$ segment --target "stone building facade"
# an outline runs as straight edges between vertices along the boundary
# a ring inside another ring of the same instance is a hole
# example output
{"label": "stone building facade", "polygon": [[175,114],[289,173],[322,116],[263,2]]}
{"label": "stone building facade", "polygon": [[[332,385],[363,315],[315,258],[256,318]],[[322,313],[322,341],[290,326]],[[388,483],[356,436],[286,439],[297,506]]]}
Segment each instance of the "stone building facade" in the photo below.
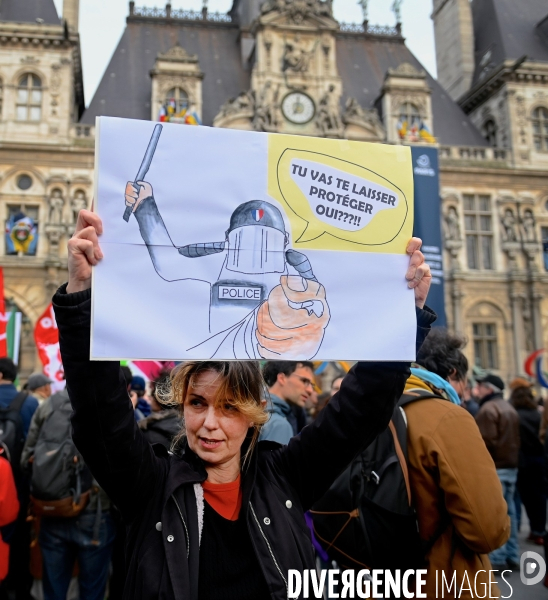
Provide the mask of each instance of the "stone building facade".
{"label": "stone building facade", "polygon": [[[3,108],[0,123],[0,207],[6,219],[20,206],[38,219],[39,244],[35,256],[0,256],[6,275],[6,297],[25,313],[27,327],[22,359],[23,369],[32,370],[35,361],[29,332],[64,273],[64,243],[74,223],[75,210],[89,203],[92,191],[94,122],[101,115],[155,120],[168,102],[177,113],[194,112],[204,125],[399,144],[437,145],[440,153],[448,325],[470,337],[467,352],[472,362],[510,377],[522,370],[523,358],[530,350],[548,345],[548,262],[544,260],[542,241],[548,238],[548,10],[535,0],[516,3],[511,0],[434,0],[433,11],[440,79],[435,81],[406,47],[397,8],[394,28],[370,25],[365,1],[363,24],[346,24],[335,21],[330,0],[235,0],[229,14],[173,9],[169,4],[162,8],[141,8],[130,2],[126,28],[89,107],[84,112],[77,21],[79,0],[65,0],[63,20],[56,15],[52,0],[2,0],[0,7],[0,72]],[[488,25],[497,22],[500,32]]]}
{"label": "stone building facade", "polygon": [[5,225],[12,216],[22,213],[34,221],[38,243],[34,252],[27,254],[23,251],[12,253],[3,239],[0,245],[0,263],[4,271],[6,306],[23,312],[20,364],[23,377],[39,367],[33,337],[34,325],[46,307],[56,287],[66,279],[66,242],[74,224],[74,215],[78,208],[88,205],[92,194],[93,170],[93,141],[85,135],[90,129],[78,125],[84,106],[80,45],[77,28],[78,0],[65,0],[65,19],[60,19],[53,4],[34,0],[22,3],[7,0],[0,3],[0,214]]}

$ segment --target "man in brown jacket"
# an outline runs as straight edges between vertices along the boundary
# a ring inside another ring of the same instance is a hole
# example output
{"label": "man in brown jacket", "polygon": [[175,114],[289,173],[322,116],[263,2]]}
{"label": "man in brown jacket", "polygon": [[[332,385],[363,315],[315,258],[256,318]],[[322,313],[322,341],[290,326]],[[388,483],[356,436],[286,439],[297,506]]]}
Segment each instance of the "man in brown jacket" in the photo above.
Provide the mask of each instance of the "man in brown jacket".
{"label": "man in brown jacket", "polygon": [[[472,416],[462,407],[454,403],[458,400],[455,391],[462,395],[469,363],[461,351],[465,340],[444,330],[433,329],[420,350],[417,361],[423,369],[413,369],[413,374],[407,381],[405,392],[420,395],[424,389],[439,398],[425,399],[404,405],[408,426],[408,457],[410,481],[413,501],[417,514],[420,536],[428,544],[433,544],[426,556],[427,575],[425,592],[428,598],[474,598],[486,591],[486,597],[497,597],[500,592],[494,583],[495,575],[488,573],[492,568],[487,554],[500,546],[508,539],[510,528],[506,505],[495,468]],[[508,595],[506,586],[501,594]]]}
{"label": "man in brown jacket", "polygon": [[490,560],[495,568],[517,568],[520,560],[514,499],[518,470],[518,462],[520,442],[519,429],[519,417],[517,412],[509,402],[505,401],[503,397],[504,383],[501,378],[488,372],[481,379],[477,380],[476,393],[480,401],[480,409],[476,416],[476,421],[487,448],[495,464],[507,505],[507,511],[511,521],[511,533],[508,542],[503,546],[490,554]]}

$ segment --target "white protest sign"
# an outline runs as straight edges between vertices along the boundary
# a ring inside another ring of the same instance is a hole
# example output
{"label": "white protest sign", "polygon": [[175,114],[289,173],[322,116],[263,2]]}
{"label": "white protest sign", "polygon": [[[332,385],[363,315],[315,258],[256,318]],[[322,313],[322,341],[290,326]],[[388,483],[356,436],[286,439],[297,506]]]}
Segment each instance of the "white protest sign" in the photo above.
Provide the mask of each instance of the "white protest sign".
{"label": "white protest sign", "polygon": [[404,279],[409,257],[404,252],[412,230],[413,205],[411,160],[408,148],[334,140],[246,132],[100,117],[97,126],[96,210],[103,222],[104,232],[100,240],[105,257],[93,273],[93,324],[91,354],[92,359],[173,360],[195,359],[376,360],[414,360],[416,327],[413,296]]}

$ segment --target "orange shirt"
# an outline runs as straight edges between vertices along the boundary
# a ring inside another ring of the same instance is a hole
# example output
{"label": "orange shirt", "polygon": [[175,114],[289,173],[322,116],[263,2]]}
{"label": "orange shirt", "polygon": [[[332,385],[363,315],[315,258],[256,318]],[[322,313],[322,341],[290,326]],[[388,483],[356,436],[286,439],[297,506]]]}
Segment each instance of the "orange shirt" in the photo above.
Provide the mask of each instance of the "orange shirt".
{"label": "orange shirt", "polygon": [[233,482],[222,484],[215,484],[208,481],[203,482],[202,486],[204,493],[204,499],[214,510],[224,518],[231,521],[237,521],[242,503],[241,478],[238,474],[238,478]]}

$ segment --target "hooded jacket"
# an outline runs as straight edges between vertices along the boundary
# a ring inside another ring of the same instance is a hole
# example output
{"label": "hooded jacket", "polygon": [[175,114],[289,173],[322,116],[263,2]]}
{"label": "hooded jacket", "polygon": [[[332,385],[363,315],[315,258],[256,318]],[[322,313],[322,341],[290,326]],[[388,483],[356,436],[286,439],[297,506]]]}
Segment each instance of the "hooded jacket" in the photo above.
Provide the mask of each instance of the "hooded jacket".
{"label": "hooded jacket", "polygon": [[287,444],[291,438],[295,433],[290,421],[292,410],[290,405],[277,395],[270,393],[267,403],[267,410],[269,414],[269,419],[262,429],[259,439],[277,442],[281,444]]}
{"label": "hooded jacket", "polygon": [[150,444],[154,444],[159,443],[165,446],[169,451],[173,438],[180,432],[182,425],[182,421],[178,412],[176,409],[168,409],[152,413],[147,417],[138,421],[138,426]]}
{"label": "hooded jacket", "polygon": [[[118,363],[89,360],[91,291],[67,294],[63,285],[53,299],[68,390],[73,406],[73,439],[94,475],[119,509],[126,524],[127,538],[127,577],[123,600],[198,600],[198,590],[201,501],[201,483],[207,479],[207,473],[201,460],[187,448],[179,455],[171,455],[160,445],[151,446],[144,438],[135,421],[125,382]],[[242,472],[242,506],[240,518],[245,520],[253,548],[273,600],[287,599],[288,569],[314,569],[315,563],[310,535],[303,514],[329,487],[338,474],[363,446],[369,443],[386,427],[409,374],[409,363],[359,363],[352,368],[341,388],[315,422],[284,446],[269,442],[259,442]],[[433,318],[424,311],[419,311],[418,345],[422,343]]]}
{"label": "hooded jacket", "polygon": [[[462,407],[440,397],[413,402],[405,405],[404,409],[407,420],[407,443],[409,474],[413,504],[416,510],[420,536],[426,542],[434,542],[426,556],[426,592],[428,598],[474,598],[475,590],[487,590],[486,597],[499,597],[497,585],[489,583],[491,565],[487,554],[506,542],[510,533],[510,523],[500,481],[493,463],[472,416]],[[418,387],[437,395],[441,392],[412,374],[404,387],[407,394]],[[442,589],[442,572],[449,583],[455,574],[456,588],[451,582]],[[477,581],[472,596],[466,578]],[[505,585],[503,593],[508,594]]]}

